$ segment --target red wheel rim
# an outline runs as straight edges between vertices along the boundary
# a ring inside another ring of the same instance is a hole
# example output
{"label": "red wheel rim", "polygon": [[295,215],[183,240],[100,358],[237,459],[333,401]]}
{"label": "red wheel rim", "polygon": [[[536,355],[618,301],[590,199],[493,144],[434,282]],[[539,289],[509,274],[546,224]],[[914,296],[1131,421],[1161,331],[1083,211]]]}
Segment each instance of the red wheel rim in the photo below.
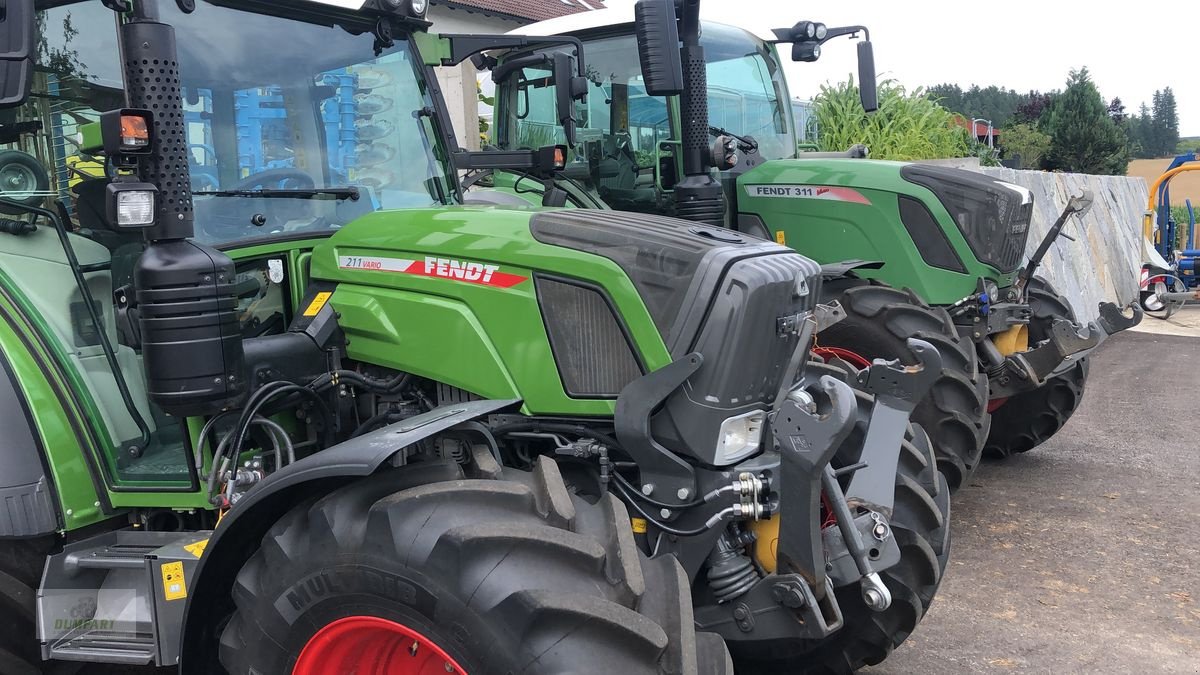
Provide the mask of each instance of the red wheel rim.
{"label": "red wheel rim", "polygon": [[987,405],[987,409],[988,413],[991,413],[1003,406],[1007,401],[1009,397],[1003,397],[1001,398],[993,399],[989,401]]}
{"label": "red wheel rim", "polygon": [[854,367],[861,369],[870,367],[872,361],[851,350],[839,347],[815,347],[812,352],[823,359],[834,358],[839,358]]}
{"label": "red wheel rim", "polygon": [[337,620],[320,629],[305,645],[292,671],[292,675],[445,675],[449,673],[465,675],[466,671],[444,650],[428,637],[413,629],[395,622],[372,616],[353,616]]}

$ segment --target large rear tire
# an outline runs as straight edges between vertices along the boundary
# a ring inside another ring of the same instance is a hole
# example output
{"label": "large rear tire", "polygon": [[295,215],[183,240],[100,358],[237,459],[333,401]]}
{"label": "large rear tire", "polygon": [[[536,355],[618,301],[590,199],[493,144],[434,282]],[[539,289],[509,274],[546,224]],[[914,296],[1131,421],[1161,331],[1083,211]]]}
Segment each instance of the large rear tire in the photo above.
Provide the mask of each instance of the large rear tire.
{"label": "large rear tire", "polygon": [[[1058,432],[1077,409],[1082,400],[1089,369],[1087,356],[1078,359],[1074,366],[1060,375],[1049,380],[1041,387],[1010,398],[992,412],[993,423],[985,447],[985,453],[992,458],[1003,458],[1030,450],[1042,444]],[[1028,294],[1032,315],[1029,327],[1031,345],[1048,339],[1054,319],[1066,318],[1076,322],[1076,315],[1065,297],[1058,294],[1044,278],[1034,277],[1029,283]]]}
{"label": "large rear tire", "polygon": [[[848,673],[859,668],[880,663],[913,632],[926,613],[939,587],[948,562],[950,549],[950,491],[943,474],[938,470],[932,446],[920,425],[913,425],[902,446],[895,482],[894,508],[890,524],[901,553],[900,562],[879,574],[893,597],[892,605],[883,612],[872,611],[863,603],[859,583],[853,583],[835,591],[845,622],[842,629],[822,641],[763,646],[750,645],[747,651],[734,654],[738,675],[786,673],[809,674]],[[871,397],[858,391],[859,405],[858,423],[833,461],[836,467],[856,462],[860,455],[872,404]],[[826,367],[814,363],[809,367],[819,369],[835,376],[844,377]]]}
{"label": "large rear tire", "polygon": [[[621,673],[731,673],[727,652],[718,637],[694,631],[688,580],[675,558],[648,559],[637,550],[625,507],[609,494],[592,504],[569,492],[555,463],[542,457],[531,474],[507,469],[491,478],[423,483],[410,469],[393,471],[344,487],[314,502],[299,505],[274,525],[237,577],[233,593],[237,609],[221,635],[221,661],[231,673],[380,672],[369,668],[384,663],[401,668],[433,654],[447,672],[488,673],[616,672]],[[301,652],[313,653],[348,621],[393,628],[396,639],[377,639],[366,633],[335,636],[359,646],[328,653],[338,662],[324,664],[325,671],[305,671]],[[396,659],[414,659],[397,666]]]}
{"label": "large rear tire", "polygon": [[907,338],[914,337],[928,341],[940,351],[944,369],[926,397],[911,415],[911,420],[923,427],[933,443],[938,466],[945,475],[951,490],[956,490],[970,478],[978,464],[990,424],[987,408],[988,387],[986,374],[980,371],[974,345],[958,335],[948,314],[943,309],[929,306],[912,293],[860,279],[841,279],[828,282],[823,293],[823,301],[840,300],[847,317],[817,335],[820,348],[833,347],[850,351],[868,361],[875,358],[898,359],[910,366],[918,361],[906,343]]}

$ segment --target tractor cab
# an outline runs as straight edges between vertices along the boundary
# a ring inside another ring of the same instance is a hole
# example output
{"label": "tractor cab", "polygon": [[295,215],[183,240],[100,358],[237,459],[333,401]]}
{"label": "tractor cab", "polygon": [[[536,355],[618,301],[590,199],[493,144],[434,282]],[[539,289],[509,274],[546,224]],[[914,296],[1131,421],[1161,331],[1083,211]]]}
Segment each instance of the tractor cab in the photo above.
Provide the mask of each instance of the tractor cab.
{"label": "tractor cab", "polygon": [[[432,77],[413,40],[401,35],[384,46],[371,32],[353,32],[332,22],[285,21],[275,12],[252,11],[233,2],[203,2],[190,14],[173,2],[159,2],[156,20],[173,25],[179,58],[176,77],[153,63],[136,64],[151,102],[178,91],[183,109],[157,143],[185,143],[190,182],[175,194],[158,193],[160,202],[188,199],[194,211],[194,240],[229,252],[237,261],[235,286],[237,329],[245,339],[285,331],[306,281],[305,240],[326,238],[353,220],[377,210],[452,204],[458,200],[447,147],[434,113]],[[96,461],[117,504],[131,491],[148,489],[196,492],[200,487],[185,418],[166,415],[146,397],[134,267],[148,244],[141,230],[114,221],[106,200],[119,170],[100,140],[100,113],[123,107],[125,66],[114,47],[122,19],[100,1],[38,4],[31,92],[26,104],[3,111],[0,199],[48,206],[62,220],[70,253],[48,221],[28,222],[13,205],[2,209],[11,232],[0,236],[0,285],[11,311],[37,324],[38,347],[60,357],[83,423],[83,438],[100,446]],[[101,516],[102,507],[89,505],[67,511],[81,524]],[[85,283],[78,285],[71,269],[75,263]]]}
{"label": "tractor cab", "polygon": [[[613,209],[655,213],[673,213],[673,187],[683,176],[679,97],[648,93],[642,72],[630,13],[623,10],[609,9],[539,23],[520,30],[548,34],[567,32],[583,41],[590,62],[598,65],[587,70],[589,94],[586,103],[578,103],[579,145],[571,151],[564,174],[572,179],[573,201],[584,204],[592,194]],[[741,28],[705,21],[700,40],[704,48],[707,67],[709,125],[717,137],[727,129],[754,139],[758,156],[765,160],[792,157],[797,149],[785,82],[774,45]],[[544,68],[534,67],[498,70],[494,141],[502,149],[531,148],[563,140],[554,114],[555,83]]]}

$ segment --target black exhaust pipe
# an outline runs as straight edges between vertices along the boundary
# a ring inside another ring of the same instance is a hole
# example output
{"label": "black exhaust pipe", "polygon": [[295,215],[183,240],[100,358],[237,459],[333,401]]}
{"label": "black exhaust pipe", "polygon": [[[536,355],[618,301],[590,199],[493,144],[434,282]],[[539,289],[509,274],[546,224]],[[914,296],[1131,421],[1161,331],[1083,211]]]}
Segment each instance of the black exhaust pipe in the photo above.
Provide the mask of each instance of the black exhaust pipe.
{"label": "black exhaust pipe", "polygon": [[226,254],[193,241],[194,223],[187,141],[174,28],[145,14],[122,27],[121,35],[128,106],[152,111],[155,148],[139,164],[141,179],[158,187],[154,226],[146,231],[148,246],[136,265],[134,276],[149,397],[166,412],[179,417],[208,414],[236,405],[246,392],[242,338],[237,314],[236,275],[234,263]]}
{"label": "black exhaust pipe", "polygon": [[720,227],[725,225],[725,196],[720,181],[712,176],[709,146],[709,125],[705,52],[700,43],[700,0],[682,0],[680,7],[681,62],[683,75],[683,90],[681,96],[683,171],[685,176],[675,187],[677,217]]}

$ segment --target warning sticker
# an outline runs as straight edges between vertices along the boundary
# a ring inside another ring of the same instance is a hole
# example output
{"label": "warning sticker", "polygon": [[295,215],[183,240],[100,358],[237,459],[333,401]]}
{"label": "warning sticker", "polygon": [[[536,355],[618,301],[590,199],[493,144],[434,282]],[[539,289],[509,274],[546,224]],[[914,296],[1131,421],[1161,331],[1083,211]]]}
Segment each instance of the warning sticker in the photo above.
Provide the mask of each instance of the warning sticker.
{"label": "warning sticker", "polygon": [[303,313],[303,316],[308,317],[315,317],[326,304],[333,294],[332,292],[319,292],[308,306]]}
{"label": "warning sticker", "polygon": [[856,189],[830,186],[804,185],[748,184],[745,188],[748,196],[754,197],[777,198],[791,199],[795,198],[808,199],[816,199],[870,205],[871,201]]}
{"label": "warning sticker", "polygon": [[390,272],[454,280],[481,285],[503,288],[510,288],[528,279],[528,277],[501,271],[498,265],[454,259],[428,256],[421,260],[359,256],[340,256],[339,267],[345,269]]}
{"label": "warning sticker", "polygon": [[161,571],[163,582],[164,596],[167,601],[183,599],[187,597],[187,592],[186,583],[184,577],[184,568],[182,562],[177,561],[162,564]]}
{"label": "warning sticker", "polygon": [[645,519],[639,518],[631,518],[631,525],[632,531],[636,534],[643,534],[647,532],[648,527],[648,523]]}
{"label": "warning sticker", "polygon": [[182,547],[197,558],[201,558],[206,548],[209,539],[204,539]]}

